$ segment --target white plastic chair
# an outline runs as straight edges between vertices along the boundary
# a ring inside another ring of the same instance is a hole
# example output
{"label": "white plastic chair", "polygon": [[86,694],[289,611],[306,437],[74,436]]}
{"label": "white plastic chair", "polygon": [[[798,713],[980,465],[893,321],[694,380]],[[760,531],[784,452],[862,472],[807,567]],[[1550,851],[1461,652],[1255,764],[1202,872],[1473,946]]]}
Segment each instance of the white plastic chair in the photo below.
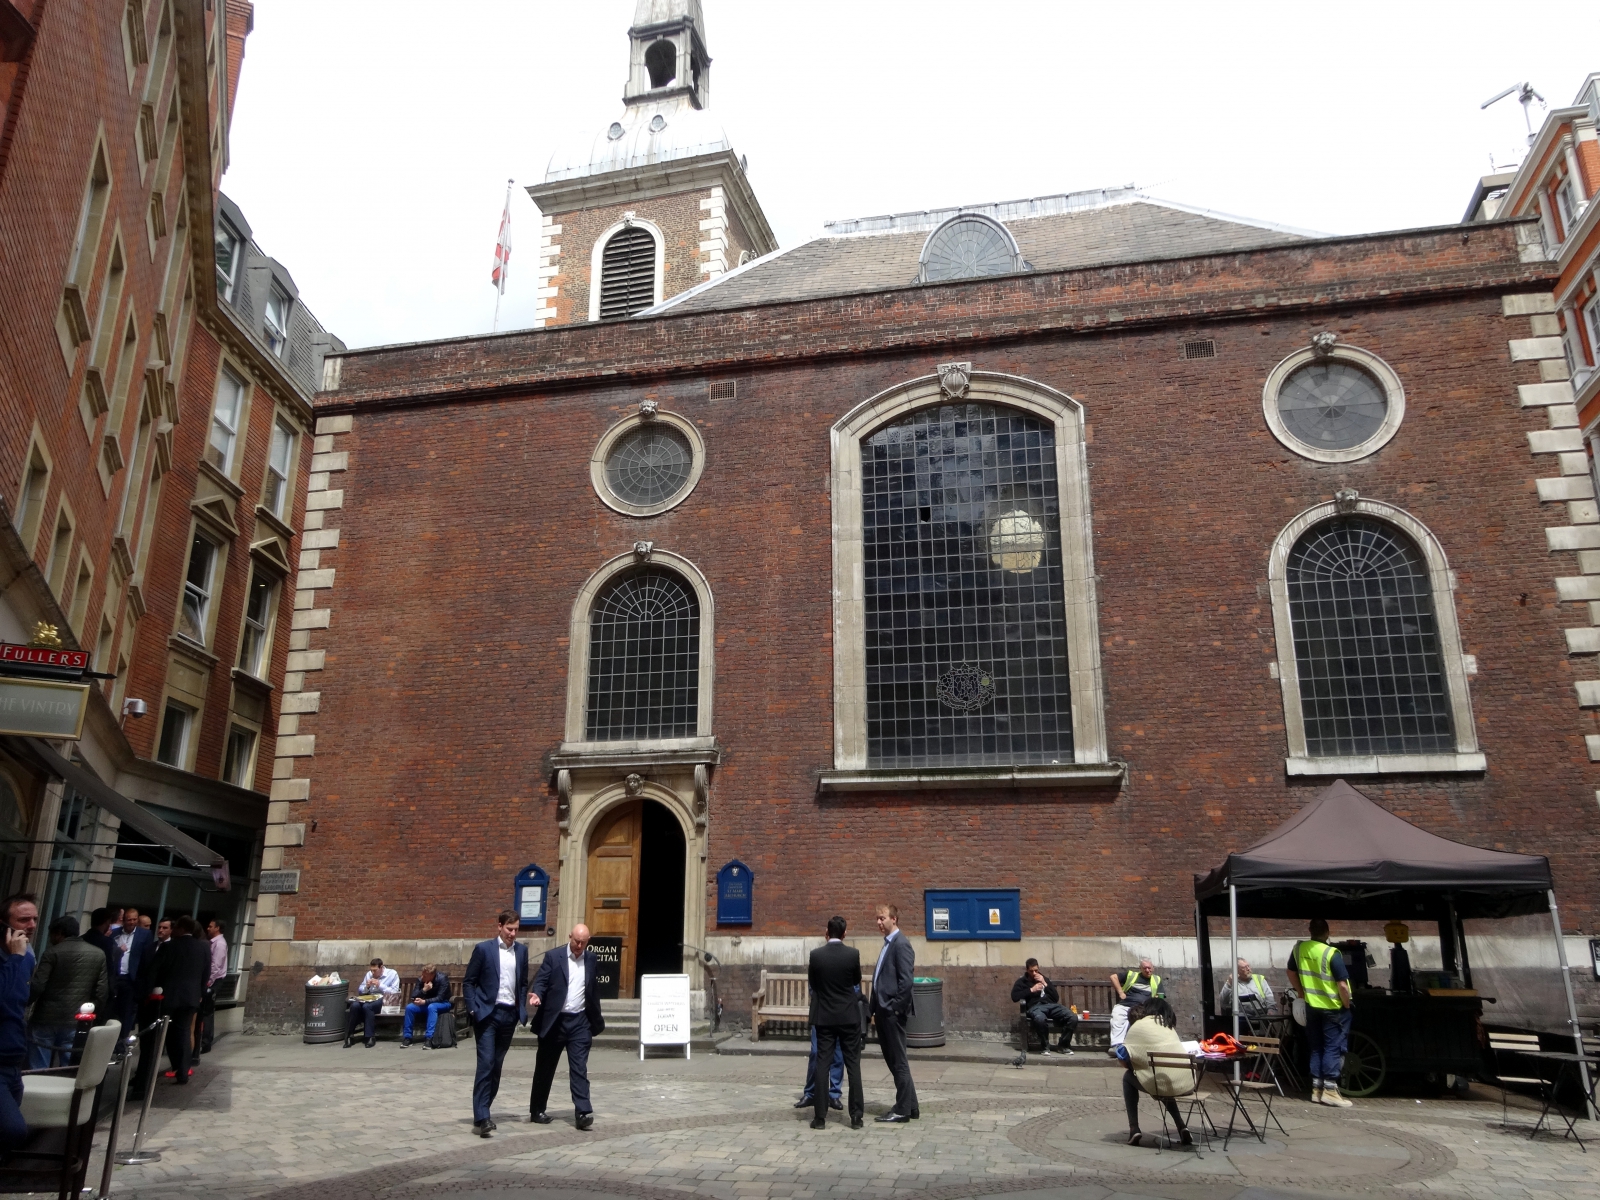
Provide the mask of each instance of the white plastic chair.
{"label": "white plastic chair", "polygon": [[19,1159],[41,1159],[59,1163],[59,1199],[64,1200],[80,1188],[86,1171],[97,1118],[96,1093],[102,1083],[121,1032],[121,1023],[113,1020],[89,1031],[75,1074],[66,1074],[65,1069],[23,1075],[22,1115],[30,1130],[59,1129],[64,1131],[61,1152],[31,1151],[13,1152],[9,1165],[17,1168]]}

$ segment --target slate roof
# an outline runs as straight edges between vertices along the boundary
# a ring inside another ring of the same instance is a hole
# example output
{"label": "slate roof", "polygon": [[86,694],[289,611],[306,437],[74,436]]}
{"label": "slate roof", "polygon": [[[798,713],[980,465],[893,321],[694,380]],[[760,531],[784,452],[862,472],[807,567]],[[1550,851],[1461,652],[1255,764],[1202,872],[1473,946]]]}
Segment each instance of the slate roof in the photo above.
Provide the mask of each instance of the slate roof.
{"label": "slate roof", "polygon": [[[762,304],[895,289],[913,285],[917,279],[920,253],[931,229],[959,211],[985,213],[1005,222],[1023,257],[1036,272],[1145,261],[1257,248],[1304,240],[1317,235],[1178,206],[1128,190],[1092,194],[1111,199],[1076,207],[1071,196],[1046,198],[1056,204],[1035,201],[832,223],[829,230],[868,230],[826,235],[765,257],[675,297],[640,315],[719,310]],[[1011,215],[1030,208],[1044,215]]]}

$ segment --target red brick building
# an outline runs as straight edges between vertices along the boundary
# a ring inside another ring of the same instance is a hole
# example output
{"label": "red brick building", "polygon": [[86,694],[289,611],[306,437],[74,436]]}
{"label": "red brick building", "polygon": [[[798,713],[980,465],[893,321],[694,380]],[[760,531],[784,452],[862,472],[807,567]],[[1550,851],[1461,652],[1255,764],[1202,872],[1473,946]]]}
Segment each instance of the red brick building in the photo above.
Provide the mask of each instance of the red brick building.
{"label": "red brick building", "polygon": [[42,916],[83,915],[108,902],[222,918],[228,925],[235,977],[225,990],[242,1001],[250,944],[283,677],[295,632],[283,581],[296,569],[311,454],[311,404],[332,339],[300,303],[291,276],[251,241],[248,223],[216,188],[227,161],[229,118],[252,16],[250,4],[203,0],[129,0],[124,4],[0,2],[6,109],[0,147],[0,303],[7,315],[0,361],[0,549],[9,582],[0,603],[0,639],[27,643],[38,621],[56,627],[64,646],[88,651],[93,672],[81,737],[40,744],[19,736],[0,737],[0,883],[40,893]]}
{"label": "red brick building", "polygon": [[[1193,877],[1284,821],[1336,776],[1423,828],[1468,843],[1549,854],[1573,933],[1600,921],[1593,715],[1573,703],[1594,677],[1593,658],[1569,656],[1568,627],[1586,617],[1561,591],[1569,551],[1600,519],[1588,473],[1550,456],[1577,418],[1523,349],[1556,274],[1517,220],[1329,239],[1182,207],[1122,189],[836,223],[821,237],[588,319],[553,295],[551,328],[343,353],[328,362],[309,501],[319,546],[295,603],[312,635],[284,683],[302,717],[278,748],[282,892],[261,898],[253,1013],[263,1024],[292,1020],[306,974],[367,959],[459,964],[529,864],[549,873],[548,937],[583,921],[620,944],[622,995],[642,970],[700,969],[693,948],[715,952],[730,1019],[762,967],[798,967],[835,911],[869,944],[873,904],[894,900],[955,1026],[1001,1025],[1025,955],[1056,976],[1097,976],[1151,953],[1183,1006],[1195,1007]],[[924,921],[924,893],[941,888],[1018,889],[1021,939],[943,938]],[[632,33],[636,60],[683,64],[705,40],[697,5],[643,2]],[[586,224],[584,297],[636,261],[595,247],[610,210]],[[751,920],[719,921],[717,874],[730,863],[754,877]],[[633,213],[660,228],[682,196],[642,198]],[[1256,948],[1279,969],[1289,943]]]}

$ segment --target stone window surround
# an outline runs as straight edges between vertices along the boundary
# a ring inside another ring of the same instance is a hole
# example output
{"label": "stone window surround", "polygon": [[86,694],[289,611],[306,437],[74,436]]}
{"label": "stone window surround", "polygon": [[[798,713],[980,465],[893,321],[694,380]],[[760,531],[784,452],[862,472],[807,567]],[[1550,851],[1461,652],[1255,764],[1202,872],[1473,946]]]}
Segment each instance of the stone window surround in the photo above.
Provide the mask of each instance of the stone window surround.
{"label": "stone window surround", "polygon": [[[1272,545],[1268,572],[1277,654],[1277,671],[1282,691],[1287,746],[1286,773],[1290,776],[1339,776],[1411,773],[1479,773],[1486,770],[1486,759],[1478,747],[1468,685],[1469,664],[1463,655],[1454,603],[1455,579],[1439,542],[1431,530],[1404,510],[1380,501],[1358,498],[1343,507],[1335,500],[1306,509],[1286,525]],[[1308,529],[1327,520],[1346,515],[1365,515],[1396,527],[1418,546],[1427,564],[1439,637],[1440,657],[1448,691],[1457,746],[1454,754],[1387,755],[1308,757],[1291,620],[1286,569],[1291,548]]]}
{"label": "stone window surround", "polygon": [[662,303],[664,283],[664,257],[665,237],[663,231],[655,223],[627,211],[622,219],[606,229],[596,240],[591,252],[588,320],[596,321],[600,320],[601,275],[604,249],[614,235],[627,228],[643,228],[651,234],[655,243],[655,264],[651,307]]}
{"label": "stone window surround", "polygon": [[[1374,454],[1390,441],[1397,432],[1404,417],[1405,393],[1398,375],[1383,359],[1365,349],[1336,342],[1321,355],[1311,346],[1304,347],[1282,360],[1269,374],[1263,388],[1263,410],[1267,425],[1280,443],[1298,455],[1318,462],[1339,463],[1354,461]],[[1291,374],[1300,367],[1322,359],[1346,362],[1364,370],[1376,380],[1386,393],[1387,409],[1383,423],[1374,435],[1357,446],[1339,450],[1329,450],[1309,445],[1291,434],[1280,417],[1277,403],[1279,392]]]}
{"label": "stone window surround", "polygon": [[[592,456],[590,465],[592,485],[602,502],[615,511],[634,517],[643,518],[659,515],[681,504],[694,490],[704,469],[705,455],[704,443],[692,421],[676,413],[657,411],[649,417],[640,411],[616,423],[602,436]],[[664,501],[648,506],[630,503],[611,491],[606,476],[606,460],[618,441],[629,432],[644,425],[656,423],[669,426],[683,434],[689,442],[691,453],[690,473],[684,487]]]}
{"label": "stone window surround", "polygon": [[[972,371],[960,396],[945,393],[939,374],[920,377],[888,388],[848,412],[831,427],[834,687],[834,772],[824,772],[818,786],[826,791],[893,790],[897,788],[1100,785],[1121,781],[1125,767],[1108,759],[1082,404],[1066,394],[1028,379],[995,372]],[[1055,436],[1073,729],[1073,765],[895,770],[868,769],[866,728],[865,595],[860,447],[862,440],[885,425],[916,410],[948,403],[991,404],[1024,412],[1052,423]]]}
{"label": "stone window surround", "polygon": [[[640,548],[615,557],[600,566],[582,586],[572,605],[569,635],[569,656],[565,738],[558,752],[564,755],[583,754],[612,756],[623,753],[705,750],[713,746],[714,654],[715,639],[714,604],[710,586],[697,566],[684,557],[640,543]],[[586,741],[590,622],[593,604],[606,585],[625,572],[646,566],[666,569],[679,575],[694,590],[700,610],[696,737],[686,738],[596,742]]]}

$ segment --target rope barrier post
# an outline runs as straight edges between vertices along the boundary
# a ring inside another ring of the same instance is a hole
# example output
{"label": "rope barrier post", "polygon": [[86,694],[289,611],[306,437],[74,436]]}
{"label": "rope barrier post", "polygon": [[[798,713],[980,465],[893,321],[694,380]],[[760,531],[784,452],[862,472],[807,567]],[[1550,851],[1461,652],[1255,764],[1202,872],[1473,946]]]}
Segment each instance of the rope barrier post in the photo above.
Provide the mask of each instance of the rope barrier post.
{"label": "rope barrier post", "polygon": [[155,1030],[153,1060],[149,1065],[145,1091],[134,1141],[131,1149],[115,1156],[115,1162],[119,1165],[144,1165],[160,1161],[162,1155],[157,1151],[146,1151],[142,1149],[148,1113],[152,1102],[156,1079],[159,1072],[159,1058],[171,1018],[164,1016],[151,1027]]}
{"label": "rope barrier post", "polygon": [[120,1126],[126,1103],[127,1075],[133,1051],[138,1041],[138,1031],[136,1021],[126,1037],[120,1041],[121,1057],[117,1084],[118,1096],[111,1123],[101,1178],[96,1200],[108,1200],[111,1194],[111,1185],[115,1153],[119,1136]]}

